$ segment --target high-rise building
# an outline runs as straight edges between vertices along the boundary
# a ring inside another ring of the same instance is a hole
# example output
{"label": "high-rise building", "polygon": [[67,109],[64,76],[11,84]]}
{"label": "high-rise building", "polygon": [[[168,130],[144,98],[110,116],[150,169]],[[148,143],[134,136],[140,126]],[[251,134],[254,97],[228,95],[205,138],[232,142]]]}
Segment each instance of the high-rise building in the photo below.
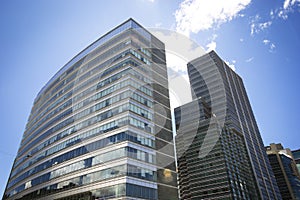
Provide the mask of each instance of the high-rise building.
{"label": "high-rise building", "polygon": [[[198,99],[184,105],[175,109],[175,114],[176,122],[181,122],[176,124],[181,129],[177,131],[176,142],[176,146],[178,155],[178,165],[179,187],[180,195],[181,199],[254,199],[258,199],[258,193],[254,183],[254,177],[250,166],[249,159],[247,154],[243,136],[242,135],[227,127],[221,131],[218,121],[213,116],[209,114],[209,107],[206,107],[206,103],[202,99]],[[197,106],[200,108],[201,116],[197,116]],[[206,142],[205,148],[200,147]],[[204,113],[208,111],[209,116]],[[204,157],[200,154],[206,154]],[[205,153],[208,149],[209,151]]]}
{"label": "high-rise building", "polygon": [[188,73],[192,90],[193,102],[186,104],[175,109],[176,127],[177,131],[176,140],[176,145],[178,164],[179,188],[181,199],[271,199],[269,200],[282,199],[265,150],[243,83],[242,79],[213,51],[202,56],[195,59],[188,63]]}
{"label": "high-rise building", "polygon": [[69,61],[42,89],[36,97],[6,188],[3,199],[12,200],[55,199],[60,200],[79,199],[83,200],[108,199],[178,199],[176,170],[175,166],[172,130],[166,65],[164,44],[133,20],[129,19],[97,40]]}
{"label": "high-rise building", "polygon": [[273,143],[269,145],[271,146],[267,146],[266,149],[270,163],[272,167],[282,198],[282,199],[291,200],[299,200],[300,198],[300,176],[292,153],[290,149],[286,148],[284,149],[282,145],[280,144],[275,144]]}
{"label": "high-rise building", "polygon": [[300,149],[292,151],[293,156],[295,160],[298,170],[299,174],[300,172]]}

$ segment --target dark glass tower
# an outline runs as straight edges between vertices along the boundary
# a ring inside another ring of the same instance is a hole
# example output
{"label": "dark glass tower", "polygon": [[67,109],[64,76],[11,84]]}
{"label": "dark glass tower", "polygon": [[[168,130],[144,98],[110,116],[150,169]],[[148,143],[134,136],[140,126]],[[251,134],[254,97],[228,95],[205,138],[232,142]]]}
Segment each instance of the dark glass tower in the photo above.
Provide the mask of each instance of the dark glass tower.
{"label": "dark glass tower", "polygon": [[188,63],[188,73],[192,90],[193,102],[184,105],[175,109],[176,125],[177,130],[176,143],[176,148],[178,156],[178,163],[179,185],[181,199],[281,199],[279,191],[270,165],[265,150],[242,80],[214,51],[212,51]]}
{"label": "dark glass tower", "polygon": [[[85,200],[106,199],[177,199],[177,186],[172,139],[171,120],[164,44],[133,20],[129,19],[93,43],[77,55],[62,68],[45,86],[39,93],[36,98],[5,190],[4,199],[12,200],[23,199],[58,199],[62,200],[77,199]],[[169,146],[168,152],[162,147]]]}
{"label": "dark glass tower", "polygon": [[298,170],[299,174],[300,172],[300,149],[292,151],[293,156],[295,160]]}
{"label": "dark glass tower", "polygon": [[285,150],[281,144],[275,144],[273,143],[269,145],[271,146],[267,146],[266,149],[270,163],[272,167],[276,180],[278,186],[282,197],[282,199],[291,200],[289,199],[298,200],[300,199],[300,177],[292,152],[287,147]]}
{"label": "dark glass tower", "polygon": [[[258,199],[257,191],[255,187],[253,174],[249,162],[243,136],[226,126],[221,130],[219,123],[212,115],[206,115],[205,112],[210,110],[200,98],[192,102],[175,109],[175,114],[176,122],[181,122],[176,124],[179,129],[176,138],[176,146],[178,154],[178,166],[179,186],[181,199],[250,199]],[[200,109],[201,114],[200,121],[195,111],[197,105]],[[204,142],[206,147],[201,147]]]}

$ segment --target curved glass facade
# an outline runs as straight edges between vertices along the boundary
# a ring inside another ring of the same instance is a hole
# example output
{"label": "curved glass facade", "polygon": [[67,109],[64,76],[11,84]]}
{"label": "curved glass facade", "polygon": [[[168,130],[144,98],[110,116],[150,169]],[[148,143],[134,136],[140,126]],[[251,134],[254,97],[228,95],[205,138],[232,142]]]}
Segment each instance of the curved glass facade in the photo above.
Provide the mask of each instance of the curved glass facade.
{"label": "curved glass facade", "polygon": [[[177,188],[174,155],[174,148],[168,148],[167,152],[162,150],[164,146],[169,145],[173,146],[170,114],[169,93],[167,87],[167,72],[165,60],[164,44],[157,39],[133,20],[131,18],[102,37],[82,51],[63,67],[42,89],[36,97],[5,191],[4,199],[106,199],[124,197],[140,199],[177,199]],[[162,107],[165,111],[165,115],[160,115]]]}

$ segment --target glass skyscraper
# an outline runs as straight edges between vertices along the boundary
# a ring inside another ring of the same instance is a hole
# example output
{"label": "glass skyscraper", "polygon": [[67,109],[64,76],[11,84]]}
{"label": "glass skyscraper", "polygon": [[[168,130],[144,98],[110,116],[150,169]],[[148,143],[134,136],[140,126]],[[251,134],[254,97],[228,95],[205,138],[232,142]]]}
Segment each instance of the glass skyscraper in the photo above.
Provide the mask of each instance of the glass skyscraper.
{"label": "glass skyscraper", "polygon": [[176,152],[177,150],[179,185],[181,199],[281,199],[280,193],[266,153],[264,147],[242,80],[214,51],[212,51],[202,56],[195,59],[188,63],[188,73],[192,91],[193,101],[175,109],[176,127],[177,131],[176,140]]}
{"label": "glass skyscraper", "polygon": [[[178,199],[176,171],[175,167],[169,96],[164,44],[133,20],[129,19],[125,22],[97,40],[69,61],[42,89],[36,97],[6,188],[3,199],[11,200],[24,199],[57,199],[61,200],[78,199],[84,200],[109,199]],[[166,150],[164,146],[172,147]]]}
{"label": "glass skyscraper", "polygon": [[282,198],[287,200],[292,199],[299,200],[300,198],[300,177],[293,154],[290,149],[286,148],[285,150],[283,147],[280,143],[276,144],[273,143],[266,147],[266,151],[271,165],[281,194]]}
{"label": "glass skyscraper", "polygon": [[295,160],[298,170],[298,171],[300,175],[300,149],[292,151],[293,156]]}

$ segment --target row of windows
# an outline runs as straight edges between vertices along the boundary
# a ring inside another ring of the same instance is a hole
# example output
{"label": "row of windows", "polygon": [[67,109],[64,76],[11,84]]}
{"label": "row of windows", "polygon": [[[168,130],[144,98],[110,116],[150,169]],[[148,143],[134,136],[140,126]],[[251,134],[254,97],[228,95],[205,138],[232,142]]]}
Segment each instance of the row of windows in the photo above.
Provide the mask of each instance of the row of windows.
{"label": "row of windows", "polygon": [[[110,105],[121,100],[126,98],[131,97],[139,102],[148,106],[152,106],[152,102],[136,93],[133,93],[129,91],[126,91],[122,93],[103,101],[95,105],[95,110],[98,110]],[[33,155],[37,152],[56,141],[70,134],[74,133],[75,132],[70,130],[70,131],[65,132],[65,131],[59,134],[58,134],[46,141],[41,144],[28,153],[27,155]],[[22,162],[29,157],[25,156],[24,157],[20,159],[14,164],[15,168]],[[86,102],[81,102],[80,105],[78,104],[73,107],[73,109],[78,109],[86,104],[84,103]],[[138,111],[136,111],[132,110],[132,111],[137,113],[138,114],[142,115],[143,114]],[[86,100],[90,101],[94,100],[94,97],[92,97]],[[149,115],[151,115],[150,112]]]}
{"label": "row of windows", "polygon": [[[122,56],[118,55],[111,59],[101,64],[97,67],[92,70],[79,78],[75,81],[77,82],[95,73],[99,70],[104,68],[108,65],[113,64],[111,63],[115,62],[121,58],[125,57],[127,55],[131,54],[143,61],[141,57],[142,56],[136,56],[140,54],[131,52],[131,50],[127,50],[120,55]],[[76,88],[76,90],[78,90],[83,87],[98,79],[103,77],[124,66],[124,62],[122,62],[122,63],[115,66],[107,69],[102,73],[84,82],[80,87]],[[39,111],[45,108],[45,106],[49,105],[49,103],[56,99],[59,96],[65,91],[69,89],[74,86],[74,82],[70,83],[65,89],[62,90],[54,96],[41,107],[40,106]],[[149,72],[148,70],[143,67],[142,67],[137,63],[131,60],[130,61],[126,61],[127,63],[125,64],[130,64],[135,67],[139,68],[139,69],[144,71]],[[81,73],[85,71],[86,67],[82,67],[79,72],[73,75],[68,79],[64,81],[64,85],[66,84],[75,78],[75,75],[78,76],[78,73]],[[38,116],[34,121],[33,123],[38,119],[40,118]],[[24,136],[28,135],[30,133],[26,133]],[[30,115],[30,122],[32,117]]]}
{"label": "row of windows", "polygon": [[[107,57],[107,53],[109,55],[111,55],[111,53],[117,50],[119,50],[124,48],[128,45],[126,43],[122,43],[118,45],[117,45],[112,49],[111,49],[103,54],[101,54],[97,57],[95,58],[97,59],[102,58],[99,60],[102,60]],[[40,107],[39,110],[44,107],[48,104],[52,101],[53,97],[49,100],[51,101],[45,101],[56,92],[58,88],[61,88],[59,87],[55,87],[51,93],[52,94],[48,94],[47,97],[43,98],[43,102],[47,102],[43,105],[43,107]],[[78,74],[82,72],[78,71],[79,72],[75,73],[70,77],[61,83],[59,86],[61,85],[62,86],[67,84],[71,81],[77,77],[78,77]],[[89,67],[90,62],[86,65],[85,66],[85,67],[82,67],[82,62],[80,62],[80,65],[76,65],[76,68],[81,67],[86,69],[85,71],[87,70],[86,67],[88,64]],[[106,65],[111,64],[113,60],[110,59],[108,63],[106,63]],[[89,75],[87,72],[86,74],[80,77],[87,77]],[[35,111],[35,109],[33,109],[33,114]],[[39,113],[39,111],[38,111],[35,113]],[[102,55],[106,54],[105,55],[105,56]],[[104,66],[100,67],[103,68],[103,67]],[[74,66],[73,69],[74,71]],[[72,85],[74,84],[73,82]]]}
{"label": "row of windows", "polygon": [[[130,117],[124,117],[111,122],[110,122],[92,130],[90,131],[94,131],[100,133],[104,133],[118,128],[129,124],[146,131],[151,132],[152,132],[152,127],[149,125],[137,119]],[[42,170],[46,168],[42,167],[43,163],[34,168],[29,171],[26,172],[14,179],[10,179],[10,181],[7,188],[8,188],[32,174]],[[23,170],[27,167],[33,164],[30,159],[30,161],[21,166],[13,172],[15,174],[10,177],[12,177],[15,175],[19,172]],[[76,125],[74,130],[78,130],[87,126],[92,125],[85,121],[85,123],[83,122],[79,124],[84,124],[80,127],[76,127],[79,125]],[[53,159],[52,160],[52,161],[57,158],[57,159],[62,156],[59,156]],[[37,171],[34,170],[37,169],[41,169]],[[94,143],[92,143],[88,145],[92,145]]]}
{"label": "row of windows", "polygon": [[[149,101],[145,101],[146,100],[141,97],[136,95],[136,94],[132,97],[138,97],[136,99],[140,100],[144,100],[144,103],[146,102],[147,104],[151,103]],[[104,94],[106,94],[105,91]],[[100,98],[99,95],[98,98]],[[101,96],[102,96],[102,95],[101,94]],[[64,114],[64,116],[65,116],[65,115]]]}
{"label": "row of windows", "polygon": [[63,110],[71,105],[72,105],[72,99],[67,100],[65,103],[64,103],[55,109],[51,111],[48,115],[42,118],[43,115],[42,114],[37,118],[35,120],[36,122],[39,118],[40,120],[40,121],[34,125],[34,126],[29,129],[27,133],[29,134],[31,132],[42,124],[49,119],[50,119],[56,114]]}
{"label": "row of windows", "polygon": [[150,60],[143,56],[141,54],[134,50],[131,50],[131,52],[134,56],[148,65],[152,65],[151,64]]}
{"label": "row of windows", "polygon": [[[109,74],[117,70],[126,65],[132,64],[132,66],[136,66],[141,65],[131,60],[127,60],[113,67],[111,67],[103,72],[103,73],[90,79],[86,81],[82,84],[73,89],[73,93],[74,93],[89,84],[101,78],[105,75]],[[65,89],[62,90],[54,96],[46,103],[38,110],[40,110],[44,109],[47,105],[58,97],[66,91],[73,87],[74,86],[74,82],[70,83]],[[34,119],[32,123],[30,121],[30,125],[34,123],[44,115],[45,113],[46,112],[53,108],[58,103],[54,103],[44,111],[44,112]],[[100,65],[97,69],[103,69],[104,67],[112,62],[111,58],[109,61],[110,62],[106,62]],[[28,136],[32,131],[33,127],[34,128],[38,126],[34,126],[28,131],[24,134],[24,138],[27,134]],[[66,98],[60,98],[58,102],[60,102]],[[146,78],[142,80],[144,80],[149,82],[150,81]],[[129,51],[129,50],[126,50],[127,54],[131,53]],[[141,77],[140,74],[139,77]]]}
{"label": "row of windows", "polygon": [[[52,171],[26,182],[25,185],[25,189],[29,188],[48,181],[60,176],[63,176],[70,173],[83,169],[89,168],[98,164],[103,164],[113,160],[118,159],[124,157],[128,154],[125,148],[121,148],[95,156],[74,163],[58,169]],[[128,173],[130,173],[132,177],[133,176],[140,178],[146,178],[149,180],[156,180],[156,175],[153,171],[145,169],[142,168],[138,169],[131,167],[128,166]],[[138,150],[136,151],[137,155],[132,157],[140,160],[147,161],[149,161],[145,159],[145,155],[144,158],[138,155],[144,154],[151,159],[156,160],[152,158],[155,156],[151,154],[146,154],[145,152]],[[23,188],[23,186],[19,186],[18,188]],[[121,171],[124,172],[126,171]]]}
{"label": "row of windows", "polygon": [[73,113],[73,112],[72,108],[70,108],[68,109],[62,113],[53,118],[45,124],[42,126],[40,126],[40,123],[36,124],[38,126],[35,126],[40,128],[38,129],[37,129],[33,135],[37,135],[39,133],[43,131],[47,128],[54,124]]}
{"label": "row of windows", "polygon": [[[79,67],[82,66],[83,61],[86,59],[88,53],[89,57],[93,57],[97,54],[105,49],[105,48],[110,47],[117,42],[121,40],[129,35],[129,32],[125,32],[125,33],[110,41],[102,45],[108,38],[104,37],[100,40],[94,43],[86,49],[81,54],[77,56],[68,63],[61,71],[64,71],[54,76],[50,81],[50,82],[56,78],[56,80],[49,85],[48,83],[46,86],[47,89],[43,91],[43,90],[39,93],[38,98],[35,102],[36,104],[41,98],[40,99],[40,94],[42,91],[44,95],[59,81],[63,78],[68,74],[69,74]],[[49,96],[49,94],[48,94],[46,99],[44,97],[43,100],[46,100]],[[55,77],[60,76],[59,79]],[[100,46],[96,49],[94,49],[98,46]]]}
{"label": "row of windows", "polygon": [[[152,96],[152,90],[149,89],[132,80],[127,80],[118,83],[109,88],[106,89],[96,94],[94,97],[95,100],[102,98],[107,95],[108,95],[117,90],[130,85],[131,86],[145,93],[150,96]],[[68,119],[54,127],[49,130],[42,135],[41,135],[33,142],[31,143],[36,143],[43,139],[50,134],[55,131],[67,125],[65,122],[67,121],[71,123],[74,121],[72,120],[74,119],[70,118]],[[24,145],[35,136],[38,134],[40,134],[40,130],[41,131],[47,127],[44,126],[27,138],[23,143],[23,145]],[[95,90],[93,87],[89,89],[76,96],[73,100],[81,96],[88,95],[84,93],[89,93]],[[30,148],[27,146],[28,147],[24,149],[18,154],[26,152],[24,150]],[[61,124],[64,124],[64,126],[61,126]],[[57,121],[57,120],[58,119],[54,120]]]}
{"label": "row of windows", "polygon": [[[103,164],[108,162],[112,160],[118,159],[127,156],[126,152],[124,148],[122,148],[99,155],[85,159],[85,160],[77,162],[67,166],[60,168],[49,173],[50,175],[49,179],[45,180],[47,181],[57,177],[62,176],[67,174],[81,169],[88,168],[94,166],[98,164]],[[139,150],[136,151],[137,155],[133,157],[139,160],[147,161],[146,159],[141,157],[142,156],[138,156],[143,153],[153,160],[154,162],[154,155],[150,154],[148,154]],[[142,171],[142,176],[145,176],[145,170]],[[151,172],[146,172],[149,173]]]}
{"label": "row of windows", "polygon": [[[113,55],[114,54],[121,51],[121,50],[125,49],[128,45],[127,41],[126,41],[113,47],[107,51],[101,54],[88,62],[83,66],[81,68],[77,73],[77,77],[76,82],[80,82],[85,79],[93,75],[93,73],[94,75],[96,70],[98,71],[103,69],[104,67],[99,68],[97,65]],[[107,64],[111,64],[116,61],[115,60],[111,60],[111,63],[107,63]],[[98,67],[91,70],[90,69],[96,66]],[[104,76],[101,73],[99,74],[102,75],[100,78]],[[86,73],[84,74],[82,76],[82,73]],[[111,68],[114,68],[112,65]]]}
{"label": "row of windows", "polygon": [[250,169],[249,162],[247,159],[245,146],[244,141],[242,137],[236,134],[231,131],[225,130],[222,135],[223,147],[223,152],[225,153],[225,157],[229,179],[231,184],[231,188],[233,195],[239,198],[247,199],[251,199],[251,194],[256,195],[255,186],[253,180],[253,176]]}
{"label": "row of windows", "polygon": [[[99,89],[110,83],[112,82],[110,81],[115,81],[119,79],[125,75],[131,74],[135,77],[139,78],[140,74],[136,72],[132,69],[128,68],[121,72],[99,83],[98,82],[97,89]],[[74,110],[76,110],[90,103],[91,102],[103,97],[104,96],[100,95],[96,94],[98,95],[93,96],[90,98],[83,101],[79,103],[74,106],[73,107]],[[80,94],[72,99],[74,100],[74,101],[83,96],[85,96]],[[107,95],[111,93],[112,92],[107,92],[106,90],[102,91]]]}
{"label": "row of windows", "polygon": [[128,80],[128,79],[121,82],[117,83],[114,85],[96,94],[96,98],[98,99],[109,94],[110,94],[115,91],[125,87],[127,86],[131,86],[136,89],[137,89],[150,96],[152,96],[152,90],[143,86],[139,83],[131,79],[132,80]]}
{"label": "row of windows", "polygon": [[[67,147],[71,146],[77,142],[74,141],[82,140],[86,138],[80,137],[81,136],[86,134],[81,134],[70,139],[51,148],[37,156],[36,157],[36,161],[48,156],[61,150]],[[132,106],[132,104],[129,104],[127,103],[112,109],[101,114],[97,116],[97,121],[100,122],[113,116],[123,112],[129,110],[128,108],[129,106],[137,109],[141,109],[140,108],[136,106]],[[137,111],[133,110],[132,111],[137,113],[138,115]],[[35,159],[32,159],[32,161],[33,163]],[[91,135],[88,136],[91,137]],[[110,128],[109,126],[108,129]]]}
{"label": "row of windows", "polygon": [[[130,96],[131,97],[137,101],[150,107],[152,106],[152,102],[136,93],[130,95],[128,94],[133,92],[131,92],[127,91],[123,93],[112,98],[111,99],[111,100],[106,100],[100,103],[99,104],[100,107],[105,105],[107,101],[110,101],[107,103],[112,103],[122,99]],[[58,134],[37,147],[32,151],[28,154],[32,155],[36,152],[47,146],[63,137],[64,136],[69,135],[67,134]],[[96,100],[97,100],[96,94],[95,96],[91,97],[88,99],[74,106],[75,109],[79,109],[81,107],[86,105],[87,104],[86,101],[90,102]],[[16,162],[15,165],[16,166],[28,157],[26,156],[24,156],[24,157]],[[28,145],[28,147],[23,149],[20,153],[24,154],[25,152],[29,147]],[[38,142],[37,139],[32,143],[36,143]],[[74,132],[70,131],[69,134],[72,133]],[[38,138],[39,140],[41,139],[39,138]],[[59,136],[62,135],[61,137]]]}
{"label": "row of windows", "polygon": [[[158,198],[157,195],[157,190],[155,189],[137,185],[131,184],[119,184],[111,186],[110,186],[86,192],[70,195],[56,200],[64,200],[93,199],[97,199],[101,200],[121,197],[125,196],[129,197],[140,198],[144,199],[155,200]],[[21,198],[23,200],[32,200],[36,198],[39,198],[46,195],[46,196],[57,192],[76,187],[76,185],[69,185],[62,189],[57,189],[57,185],[51,185],[51,186],[43,188],[26,195]],[[19,200],[21,199],[16,199]]]}
{"label": "row of windows", "polygon": [[[54,96],[41,107],[39,108],[39,112],[38,112],[34,114],[31,113],[32,118],[31,116],[29,119],[27,127],[28,129],[33,124],[36,122],[44,115],[49,111],[55,107],[66,99],[72,96],[72,91],[71,91],[66,94],[65,93],[71,89],[74,85],[73,81],[58,93]],[[26,131],[24,135],[23,134],[23,139],[26,139],[24,138],[30,134]],[[52,102],[55,100],[56,100],[53,104]],[[66,95],[62,96],[60,96],[64,94]],[[51,105],[48,104],[52,103]],[[35,115],[40,114],[37,116]],[[60,99],[57,99],[58,98]]]}
{"label": "row of windows", "polygon": [[[95,88],[98,89],[99,89],[111,83],[112,82],[114,82],[119,79],[123,76],[127,74],[131,74],[135,76],[137,78],[145,82],[149,82],[151,81],[147,78],[142,76],[138,72],[131,70],[133,69],[130,70],[131,67],[135,67],[139,65],[137,62],[133,61],[129,58],[129,60],[126,60],[117,65],[106,70],[102,73],[89,79],[79,86],[77,86],[74,90],[73,88],[74,93],[93,82],[94,82],[102,78],[106,75],[118,70],[127,66],[131,66],[130,67],[127,72],[125,70],[114,75],[98,83],[97,86],[91,88],[94,90]],[[85,94],[75,96],[73,100],[75,101],[83,96],[87,95]]]}
{"label": "row of windows", "polygon": [[[95,91],[95,87],[96,86],[92,87],[85,91],[79,95],[78,95],[74,98],[73,99],[73,103],[74,101],[75,99],[76,102],[75,98],[79,96],[80,97],[86,95],[87,92]],[[44,120],[40,120],[42,121],[38,121],[40,122],[36,124],[28,131],[27,132],[26,134],[30,134],[36,127],[40,126],[40,124],[44,122]],[[48,125],[46,125],[39,129],[39,131],[45,129],[46,126],[47,129]],[[44,119],[48,118],[49,115],[45,118]],[[28,140],[30,138],[32,138],[32,136],[27,139]],[[74,93],[75,93],[74,89],[73,92]],[[78,90],[80,89],[79,87]],[[24,143],[26,142],[25,140]],[[57,121],[56,119],[55,121]],[[33,135],[35,135],[34,133]]]}
{"label": "row of windows", "polygon": [[[58,99],[57,101],[52,104],[45,110],[40,114],[43,115],[47,112],[51,110],[52,108],[56,107],[56,106],[72,96],[73,92],[72,94],[72,91],[69,92],[63,96]],[[25,143],[29,140],[31,140],[25,137],[28,135],[27,132],[27,130],[25,134],[24,132],[23,139],[21,146],[21,148],[24,144]],[[34,122],[35,122],[39,119],[41,118],[37,117]],[[69,90],[71,88],[70,86]],[[29,122],[30,124],[30,121]]]}
{"label": "row of windows", "polygon": [[[67,174],[68,173],[81,169],[90,167],[100,163],[105,163],[112,160],[125,156],[125,155],[122,149],[121,149],[109,152],[93,157],[72,164],[58,169],[51,172],[50,177],[50,179]],[[144,143],[140,140],[140,136],[130,132],[123,132],[109,137],[103,140],[103,141],[107,142],[106,145],[109,145],[114,143],[121,142],[127,140],[139,143]],[[142,158],[147,156],[145,155],[146,156],[140,156],[146,152],[138,151],[137,154],[136,158],[140,160],[147,160]],[[148,161],[153,163],[155,160],[151,154],[147,155],[149,157]],[[147,140],[150,140],[152,144],[153,143],[153,139],[152,142],[148,137]]]}
{"label": "row of windows", "polygon": [[135,51],[136,50],[143,53],[145,55],[151,59],[152,58],[152,54],[150,50],[154,49],[150,46],[152,45],[146,45],[142,43],[141,42],[141,41],[135,38],[134,39],[133,37],[131,42],[133,47],[135,47]]}
{"label": "row of windows", "polygon": [[[88,168],[94,166],[98,164],[103,164],[108,162],[109,161],[117,159],[126,156],[126,149],[122,148],[123,149],[119,149],[102,154],[92,157],[86,159],[66,166],[52,171],[45,174],[25,183],[25,189],[32,187],[50,180],[54,178],[68,174],[79,170]],[[156,181],[156,174],[152,171],[150,170],[129,165],[127,169],[127,171],[131,177],[132,176],[139,178],[145,178],[148,180]],[[139,150],[137,150],[137,154],[136,159],[146,161],[146,160],[138,156],[143,153],[147,155],[147,156],[151,155],[152,157],[154,156],[150,154],[146,154],[146,153]],[[125,168],[124,170],[112,170],[116,172],[118,171],[125,172],[126,172]]]}
{"label": "row of windows", "polygon": [[[146,55],[150,57],[151,57],[151,54],[149,50],[145,48],[140,48],[139,50],[145,54]],[[140,45],[139,44],[139,46],[140,46]]]}
{"label": "row of windows", "polygon": [[[76,130],[80,129],[84,126],[85,127],[91,124],[102,121],[120,113],[130,110],[142,116],[147,117],[152,117],[152,114],[151,114],[147,111],[138,107],[138,106],[132,104],[126,103],[122,105],[107,111],[89,119],[82,122],[76,125],[75,128]],[[72,143],[73,145],[73,140],[77,140],[76,136],[75,138],[70,139],[43,152],[33,158],[32,158],[27,162],[25,163],[20,167],[13,170],[17,172],[29,166],[42,159],[67,147],[71,146]],[[90,110],[94,110],[97,109],[97,105],[89,109],[87,109],[88,113],[84,111],[74,116],[75,121],[79,117],[81,118],[85,116],[90,113]],[[109,126],[108,129],[110,128]]]}

